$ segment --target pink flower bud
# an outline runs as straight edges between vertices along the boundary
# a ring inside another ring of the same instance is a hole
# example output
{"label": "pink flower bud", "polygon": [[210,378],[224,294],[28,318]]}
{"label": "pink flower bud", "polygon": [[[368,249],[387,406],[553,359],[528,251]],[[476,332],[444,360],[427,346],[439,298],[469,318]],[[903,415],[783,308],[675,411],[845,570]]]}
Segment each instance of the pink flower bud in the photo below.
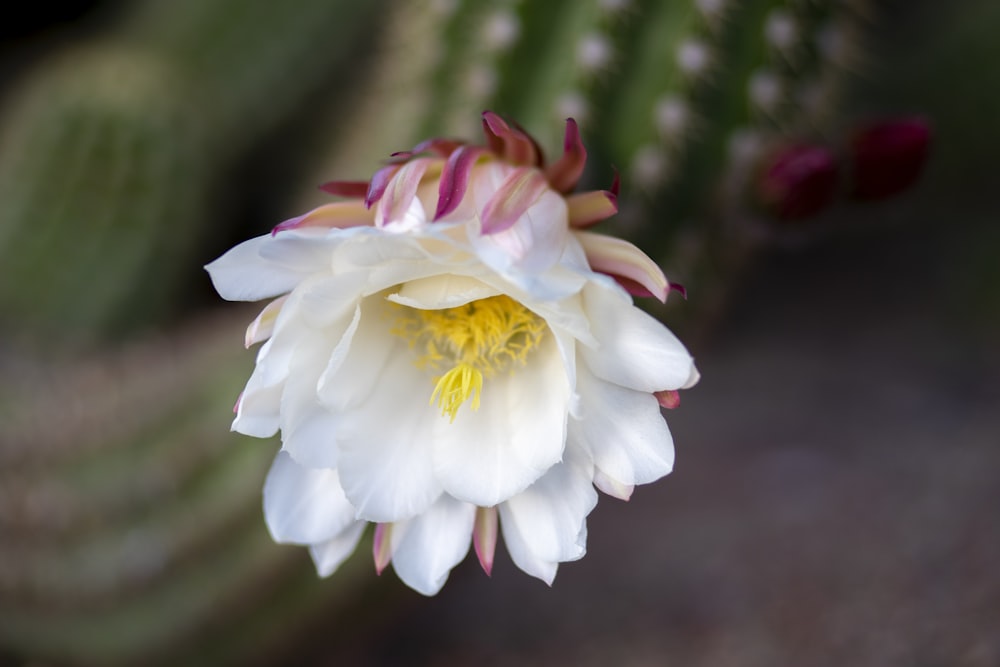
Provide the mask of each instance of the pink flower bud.
{"label": "pink flower bud", "polygon": [[784,220],[802,219],[815,214],[827,207],[833,198],[838,180],[838,168],[834,155],[826,147],[811,145],[797,145],[785,148],[774,154],[764,164],[758,183],[757,194],[761,203],[777,217]]}
{"label": "pink flower bud", "polygon": [[858,199],[879,199],[891,196],[905,190],[917,180],[926,160],[930,139],[930,124],[923,118],[902,118],[876,122],[862,127],[855,133],[851,146],[853,180],[852,195]]}

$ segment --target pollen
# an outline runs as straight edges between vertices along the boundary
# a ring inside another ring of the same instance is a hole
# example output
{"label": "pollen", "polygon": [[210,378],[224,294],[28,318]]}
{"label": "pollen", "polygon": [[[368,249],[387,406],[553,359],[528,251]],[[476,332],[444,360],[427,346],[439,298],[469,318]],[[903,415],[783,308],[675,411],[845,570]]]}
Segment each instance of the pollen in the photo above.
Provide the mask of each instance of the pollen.
{"label": "pollen", "polygon": [[452,308],[432,310],[418,309],[396,304],[397,318],[390,332],[407,340],[416,357],[415,365],[432,373],[435,385],[429,403],[439,405],[442,416],[448,416],[453,423],[460,407],[471,400],[471,410],[478,410],[485,382],[504,373],[509,373],[525,365],[530,354],[542,341],[547,327],[543,319],[507,295],[497,295]]}

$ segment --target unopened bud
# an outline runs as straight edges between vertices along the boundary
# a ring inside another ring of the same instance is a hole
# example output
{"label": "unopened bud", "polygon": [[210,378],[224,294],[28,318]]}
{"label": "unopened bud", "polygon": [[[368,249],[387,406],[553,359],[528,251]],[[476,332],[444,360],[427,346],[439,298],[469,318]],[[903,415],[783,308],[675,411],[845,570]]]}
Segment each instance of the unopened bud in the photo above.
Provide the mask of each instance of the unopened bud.
{"label": "unopened bud", "polygon": [[928,153],[930,138],[930,127],[928,122],[921,118],[906,118],[881,121],[860,128],[854,135],[851,147],[853,185],[851,194],[858,199],[880,199],[894,195],[910,187],[919,177]]}
{"label": "unopened bud", "polygon": [[838,172],[837,162],[831,151],[824,147],[812,145],[799,145],[786,148],[772,155],[765,163],[758,181],[758,196],[761,203],[777,217],[784,220],[802,219],[815,214],[827,207],[832,200],[837,186]]}

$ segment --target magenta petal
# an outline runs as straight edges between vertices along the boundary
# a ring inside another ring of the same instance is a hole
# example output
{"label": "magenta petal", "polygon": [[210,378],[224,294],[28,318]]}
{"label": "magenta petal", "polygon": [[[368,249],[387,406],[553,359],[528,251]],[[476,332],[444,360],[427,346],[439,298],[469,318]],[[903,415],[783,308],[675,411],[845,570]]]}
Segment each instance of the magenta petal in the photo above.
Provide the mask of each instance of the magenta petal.
{"label": "magenta petal", "polygon": [[377,226],[384,226],[387,222],[396,221],[402,219],[417,193],[420,182],[433,158],[425,158],[412,159],[397,170],[383,194],[377,213],[375,222]]}
{"label": "magenta petal", "polygon": [[391,164],[377,170],[373,175],[367,192],[365,196],[365,205],[368,209],[381,198],[392,178],[401,165],[397,164]]}
{"label": "magenta petal", "polygon": [[271,236],[275,236],[280,232],[296,228],[301,225],[302,221],[310,214],[306,213],[286,220],[276,225],[271,231]]}
{"label": "magenta petal", "polygon": [[434,138],[423,141],[412,149],[411,154],[417,154],[426,152],[430,152],[442,157],[448,156],[464,144],[464,142],[452,139],[440,138]]}
{"label": "magenta petal", "polygon": [[531,144],[533,153],[535,157],[534,162],[535,166],[543,169],[545,160],[544,152],[532,135],[526,131],[519,125],[515,123],[515,129],[520,132],[523,137]]}
{"label": "magenta petal", "polygon": [[686,287],[684,285],[677,283],[671,283],[669,286],[669,292],[677,292],[683,299],[687,300],[688,299]]}
{"label": "magenta petal", "polygon": [[534,165],[540,163],[540,151],[532,138],[519,129],[513,128],[495,113],[487,111],[483,113],[484,132],[491,150],[513,164],[524,165]]}
{"label": "magenta petal", "polygon": [[459,206],[468,186],[469,179],[472,169],[479,158],[487,152],[484,148],[475,146],[461,146],[450,155],[443,168],[439,186],[439,198],[434,218],[435,222],[455,210]]}
{"label": "magenta petal", "polygon": [[661,407],[668,409],[676,409],[680,404],[680,395],[678,390],[665,390],[663,391],[655,392],[654,395],[657,399]]}
{"label": "magenta petal", "polygon": [[376,571],[379,576],[388,565],[391,560],[392,555],[390,534],[392,526],[392,523],[378,523],[375,528],[373,544],[373,554]]}
{"label": "magenta petal", "polygon": [[511,130],[504,120],[492,111],[483,111],[482,118],[483,130],[489,149],[498,156],[502,156],[504,151],[504,142],[502,138],[503,134]]}
{"label": "magenta petal", "polygon": [[502,232],[514,225],[548,188],[548,184],[541,172],[532,167],[522,167],[511,172],[490,199],[481,213],[482,228],[481,232],[486,235]]}
{"label": "magenta petal", "polygon": [[560,192],[566,193],[571,191],[576,185],[583,172],[587,157],[587,153],[582,141],[577,124],[573,118],[566,120],[566,129],[564,139],[564,151],[562,156],[546,170],[546,174],[552,187]]}
{"label": "magenta petal", "polygon": [[364,198],[369,188],[369,183],[362,181],[330,181],[319,186],[319,189],[332,195],[351,198]]}
{"label": "magenta petal", "polygon": [[477,507],[474,523],[473,536],[474,549],[481,566],[486,574],[490,577],[494,561],[495,550],[497,545],[498,527],[498,515],[495,507]]}
{"label": "magenta petal", "polygon": [[345,228],[372,224],[373,216],[361,200],[353,200],[349,201],[342,201],[325,204],[302,215],[290,219],[278,224],[272,231],[272,236],[283,231],[305,227]]}
{"label": "magenta petal", "polygon": [[626,277],[599,271],[597,271],[612,278],[631,295],[636,297],[647,298],[647,297],[656,298],[662,301],[662,298],[638,282]]}

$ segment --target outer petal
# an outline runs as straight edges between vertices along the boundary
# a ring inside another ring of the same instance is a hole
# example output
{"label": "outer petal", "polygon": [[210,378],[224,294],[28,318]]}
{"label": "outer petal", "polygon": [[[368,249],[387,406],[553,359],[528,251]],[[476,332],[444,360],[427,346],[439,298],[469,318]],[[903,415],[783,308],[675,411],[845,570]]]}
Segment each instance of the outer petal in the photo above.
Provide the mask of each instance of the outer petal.
{"label": "outer petal", "polygon": [[584,288],[584,302],[594,336],[600,344],[597,349],[580,347],[587,364],[597,377],[637,390],[651,393],[667,389],[676,389],[685,386],[691,376],[694,361],[678,339],[662,324],[633,305],[628,297],[620,292],[595,282]]}
{"label": "outer petal", "polygon": [[258,350],[256,364],[237,405],[237,413],[232,425],[232,430],[256,437],[270,437],[278,431],[280,424],[280,400],[299,338],[298,308],[301,301],[301,290],[289,295],[277,316],[271,337]]}
{"label": "outer petal", "polygon": [[[317,394],[317,387],[324,361],[331,356],[330,345],[336,338],[332,336],[328,339],[320,332],[308,332],[300,343],[286,382],[281,401],[281,424],[283,448],[300,464],[313,467],[330,468],[337,466],[338,451],[336,442],[337,416],[320,403]],[[343,337],[348,339],[356,324],[357,316],[348,327]]]}
{"label": "outer petal", "polygon": [[527,573],[542,579],[551,586],[557,563],[580,559],[586,552],[586,517],[597,503],[597,496],[585,467],[581,462],[567,461],[553,467],[548,473],[532,486],[500,506],[501,529],[509,552],[516,565]]}
{"label": "outer petal", "polygon": [[254,388],[248,383],[247,388],[241,395],[236,407],[236,416],[231,426],[231,430],[251,437],[268,438],[274,436],[280,428],[280,399],[283,388],[283,384]]}
{"label": "outer petal", "polygon": [[585,228],[593,225],[614,215],[618,212],[617,197],[613,192],[606,191],[593,191],[571,195],[567,200],[570,224],[576,228]]}
{"label": "outer petal", "polygon": [[308,468],[295,463],[287,453],[279,452],[268,474],[264,488],[264,511],[266,523],[275,541],[285,543],[309,544],[327,541],[337,536],[354,523],[354,510],[343,493],[336,470]]}
{"label": "outer petal", "polygon": [[607,494],[616,498],[627,501],[629,500],[634,490],[634,485],[629,485],[624,483],[609,476],[598,468],[595,468],[594,475],[594,484],[598,489]]}
{"label": "outer petal", "polygon": [[435,431],[431,440],[435,473],[446,491],[455,497],[485,507],[496,505],[529,486],[561,459],[566,439],[566,423],[571,391],[565,368],[554,340],[548,335],[526,365],[506,374],[485,380],[479,411],[474,411],[467,405],[461,407],[453,424],[434,406],[429,407],[434,416]]}
{"label": "outer petal", "polygon": [[321,206],[304,214],[279,223],[272,231],[272,236],[282,232],[309,227],[332,228],[344,228],[369,225],[373,224],[373,213],[366,208],[363,201],[355,201],[335,202]]}
{"label": "outer petal", "polygon": [[327,230],[305,230],[288,232],[276,237],[265,235],[243,242],[206,266],[216,290],[224,299],[236,301],[253,301],[277,296],[290,291],[308,276],[328,269],[332,250],[340,241],[334,236],[329,236]]}
{"label": "outer petal", "polygon": [[582,419],[569,421],[570,441],[583,447],[590,455],[595,466],[609,477],[625,485],[645,484],[660,478],[671,471],[674,459],[673,441],[656,399],[652,394],[632,390],[596,378],[583,367],[580,372],[578,381],[581,398]]}
{"label": "outer petal", "polygon": [[439,198],[434,217],[435,221],[440,220],[456,209],[464,198],[471,174],[479,158],[487,154],[486,150],[480,147],[472,146],[461,146],[450,155],[442,171],[439,187]]}
{"label": "outer petal", "polygon": [[[315,297],[312,306],[323,305],[324,314],[310,319],[322,320],[325,325],[317,329],[302,325],[299,331],[298,342],[281,400],[283,448],[299,463],[316,467],[335,467],[337,463],[336,435],[338,428],[338,414],[323,401],[323,388],[327,377],[340,366],[350,348],[361,319],[362,308],[355,303],[352,309],[349,295],[333,301],[323,299],[310,292],[303,296],[303,303],[309,303],[309,297]],[[328,282],[335,286],[344,282],[333,279]]]}
{"label": "outer petal", "polygon": [[268,339],[273,332],[276,323],[277,317],[287,298],[287,295],[278,298],[270,302],[265,307],[247,328],[245,339],[245,347],[248,348],[254,344]]}
{"label": "outer petal", "polygon": [[310,554],[315,564],[318,574],[322,577],[329,576],[354,552],[367,524],[362,521],[356,521],[334,538],[310,547]]}
{"label": "outer petal", "polygon": [[396,573],[407,585],[421,593],[428,596],[436,594],[444,584],[451,569],[465,557],[469,549],[476,508],[469,504],[458,501],[445,495],[440,498],[423,513],[408,521],[394,524],[391,536],[393,544],[392,564]]}
{"label": "outer petal", "polygon": [[661,301],[665,303],[670,287],[669,283],[657,264],[638,248],[629,242],[609,236],[587,232],[576,232],[575,236],[581,244],[594,271],[615,276],[620,276],[636,282]]}
{"label": "outer petal", "polygon": [[587,157],[587,153],[580,136],[578,127],[575,121],[571,118],[566,120],[566,128],[564,138],[564,154],[547,169],[547,176],[554,189],[562,192],[569,192],[575,187],[584,169]]}

